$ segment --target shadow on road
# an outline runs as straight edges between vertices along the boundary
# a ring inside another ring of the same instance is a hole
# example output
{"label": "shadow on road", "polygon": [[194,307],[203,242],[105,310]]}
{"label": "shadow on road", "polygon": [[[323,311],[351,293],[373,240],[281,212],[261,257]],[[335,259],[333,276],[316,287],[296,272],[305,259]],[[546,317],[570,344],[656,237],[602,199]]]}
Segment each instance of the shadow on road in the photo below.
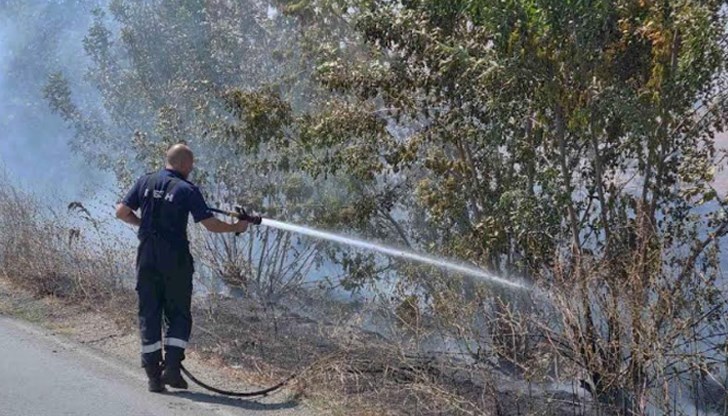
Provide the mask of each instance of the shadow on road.
{"label": "shadow on road", "polygon": [[247,410],[258,411],[265,411],[291,409],[297,407],[298,403],[294,400],[289,400],[282,403],[262,403],[260,402],[204,393],[185,391],[179,391],[166,394],[184,398],[197,402],[208,403],[229,406]]}

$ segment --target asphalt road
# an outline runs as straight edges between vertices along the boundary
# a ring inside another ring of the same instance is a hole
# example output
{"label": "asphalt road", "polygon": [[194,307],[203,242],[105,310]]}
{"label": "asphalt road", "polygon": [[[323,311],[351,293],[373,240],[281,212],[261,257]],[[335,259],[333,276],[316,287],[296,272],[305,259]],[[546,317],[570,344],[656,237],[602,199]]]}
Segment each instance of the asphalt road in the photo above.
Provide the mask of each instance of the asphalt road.
{"label": "asphalt road", "polygon": [[87,415],[192,416],[218,415],[227,416],[256,415],[297,415],[303,413],[297,409],[295,403],[268,402],[264,403],[223,397],[205,393],[199,390],[179,391],[162,394],[154,394],[146,391],[146,380],[142,370],[105,356],[93,350],[51,334],[47,331],[0,315],[0,416],[44,416]]}

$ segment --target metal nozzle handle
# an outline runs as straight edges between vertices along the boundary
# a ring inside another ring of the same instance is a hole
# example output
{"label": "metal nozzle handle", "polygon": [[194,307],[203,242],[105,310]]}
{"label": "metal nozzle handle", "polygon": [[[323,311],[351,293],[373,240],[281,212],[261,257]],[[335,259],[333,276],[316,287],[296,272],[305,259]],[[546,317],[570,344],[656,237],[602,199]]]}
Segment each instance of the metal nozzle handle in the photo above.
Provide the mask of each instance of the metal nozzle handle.
{"label": "metal nozzle handle", "polygon": [[[255,215],[251,215],[247,214],[245,210],[240,206],[235,206],[233,211],[222,210],[220,209],[208,207],[209,211],[217,213],[222,214],[235,218],[239,220],[246,221],[255,225],[260,225],[262,222],[262,217]],[[241,233],[236,233],[236,236],[240,234]]]}
{"label": "metal nozzle handle", "polygon": [[[234,209],[237,217],[239,221],[246,221],[252,224],[256,225],[260,225],[262,222],[262,217],[248,214],[246,212],[241,206],[235,206]],[[240,235],[240,233],[236,233],[236,237]]]}

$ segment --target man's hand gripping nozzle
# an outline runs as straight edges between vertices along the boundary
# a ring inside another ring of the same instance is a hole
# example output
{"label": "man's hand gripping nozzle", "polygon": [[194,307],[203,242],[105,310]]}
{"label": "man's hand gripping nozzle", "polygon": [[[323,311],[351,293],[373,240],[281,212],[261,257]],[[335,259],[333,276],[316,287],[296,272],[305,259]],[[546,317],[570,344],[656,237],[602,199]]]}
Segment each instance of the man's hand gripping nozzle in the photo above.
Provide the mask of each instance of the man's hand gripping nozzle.
{"label": "man's hand gripping nozzle", "polygon": [[[233,211],[227,211],[213,208],[209,208],[210,211],[226,215],[236,219],[240,221],[245,221],[251,224],[258,225],[262,224],[262,217],[255,215],[251,215],[246,212],[242,206],[235,206]],[[236,235],[240,235],[237,232]]]}
{"label": "man's hand gripping nozzle", "polygon": [[260,216],[247,214],[245,210],[240,206],[234,206],[234,217],[238,218],[239,220],[243,220],[255,225],[260,225],[262,222],[262,217]]}

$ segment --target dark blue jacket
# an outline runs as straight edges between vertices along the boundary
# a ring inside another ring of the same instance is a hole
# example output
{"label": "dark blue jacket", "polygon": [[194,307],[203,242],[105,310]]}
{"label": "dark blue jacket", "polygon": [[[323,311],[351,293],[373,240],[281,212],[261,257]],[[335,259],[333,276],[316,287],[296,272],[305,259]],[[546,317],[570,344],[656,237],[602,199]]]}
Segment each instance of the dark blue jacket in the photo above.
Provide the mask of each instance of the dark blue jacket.
{"label": "dark blue jacket", "polygon": [[138,231],[140,241],[151,235],[157,235],[175,246],[188,246],[187,232],[188,218],[190,213],[196,223],[214,216],[209,210],[198,187],[186,180],[176,171],[169,169],[164,169],[158,172],[145,175],[138,179],[136,183],[123,200],[123,204],[133,210],[141,209],[141,224]]}

